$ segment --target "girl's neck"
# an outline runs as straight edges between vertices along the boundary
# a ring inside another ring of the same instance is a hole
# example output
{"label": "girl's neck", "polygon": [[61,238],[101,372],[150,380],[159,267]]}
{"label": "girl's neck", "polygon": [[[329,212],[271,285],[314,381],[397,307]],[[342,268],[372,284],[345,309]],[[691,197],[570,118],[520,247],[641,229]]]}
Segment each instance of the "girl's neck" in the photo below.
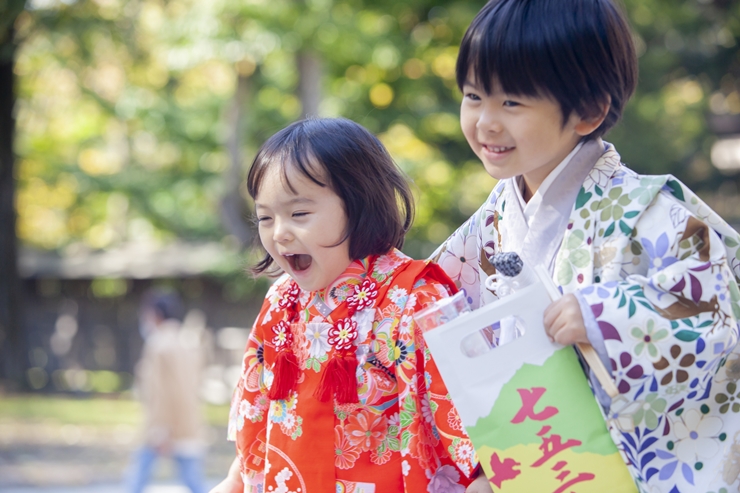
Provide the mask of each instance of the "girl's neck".
{"label": "girl's neck", "polygon": [[315,291],[310,292],[307,302],[307,307],[315,303],[319,302],[331,308],[338,306],[349,296],[354,292],[354,286],[362,281],[367,271],[367,264],[361,260],[353,260],[339,277],[334,280],[329,285]]}

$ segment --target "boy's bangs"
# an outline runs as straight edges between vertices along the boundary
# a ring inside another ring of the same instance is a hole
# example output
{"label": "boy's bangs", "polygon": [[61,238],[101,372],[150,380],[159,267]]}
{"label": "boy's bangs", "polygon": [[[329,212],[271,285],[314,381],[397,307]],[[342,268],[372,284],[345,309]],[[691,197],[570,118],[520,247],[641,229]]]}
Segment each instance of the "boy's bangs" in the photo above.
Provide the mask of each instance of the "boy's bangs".
{"label": "boy's bangs", "polygon": [[493,90],[493,81],[497,82],[506,94],[534,97],[541,97],[549,94],[546,74],[554,69],[546,55],[547,49],[542,42],[544,26],[533,25],[533,20],[528,18],[528,5],[526,1],[493,4],[485,16],[480,16],[475,24],[471,26],[463,43],[457,65],[457,82],[461,89],[466,81],[474,83],[490,95]]}

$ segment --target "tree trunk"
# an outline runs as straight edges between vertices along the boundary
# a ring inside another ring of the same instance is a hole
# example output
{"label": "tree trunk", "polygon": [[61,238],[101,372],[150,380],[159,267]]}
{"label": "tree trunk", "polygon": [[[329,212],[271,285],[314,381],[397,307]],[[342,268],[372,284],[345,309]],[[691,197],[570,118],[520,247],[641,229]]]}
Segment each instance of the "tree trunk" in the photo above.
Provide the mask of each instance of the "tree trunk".
{"label": "tree trunk", "polygon": [[245,199],[240,195],[240,185],[243,179],[243,169],[241,151],[242,135],[244,131],[244,120],[245,106],[249,98],[250,84],[249,75],[239,74],[234,97],[228,118],[231,131],[227,144],[230,157],[230,167],[223,173],[226,186],[226,192],[221,202],[221,213],[223,224],[230,233],[237,238],[242,248],[247,247],[252,238],[252,231],[248,223]]}
{"label": "tree trunk", "polygon": [[12,23],[8,24],[4,33],[0,33],[0,102],[0,378],[15,388],[23,385],[25,371],[28,367],[28,349],[21,323],[21,314],[22,288],[18,273],[17,263],[16,220],[14,193],[14,155],[13,148],[15,129],[14,106],[15,101],[14,74],[15,47]]}
{"label": "tree trunk", "polygon": [[297,62],[299,73],[299,78],[298,95],[302,105],[302,117],[319,116],[319,108],[322,98],[321,84],[322,74],[322,66],[321,59],[313,52],[309,50],[302,50],[297,57]]}

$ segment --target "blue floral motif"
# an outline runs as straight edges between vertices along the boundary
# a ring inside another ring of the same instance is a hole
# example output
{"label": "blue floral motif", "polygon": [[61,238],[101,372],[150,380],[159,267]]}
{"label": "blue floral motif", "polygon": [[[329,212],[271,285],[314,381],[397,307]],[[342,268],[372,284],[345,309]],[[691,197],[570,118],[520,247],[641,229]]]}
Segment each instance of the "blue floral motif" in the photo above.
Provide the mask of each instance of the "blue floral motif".
{"label": "blue floral motif", "polygon": [[666,233],[662,233],[655,242],[655,246],[648,238],[642,238],[641,242],[650,260],[650,268],[653,269],[661,270],[677,262],[679,260],[674,257],[666,255],[670,246],[670,242]]}

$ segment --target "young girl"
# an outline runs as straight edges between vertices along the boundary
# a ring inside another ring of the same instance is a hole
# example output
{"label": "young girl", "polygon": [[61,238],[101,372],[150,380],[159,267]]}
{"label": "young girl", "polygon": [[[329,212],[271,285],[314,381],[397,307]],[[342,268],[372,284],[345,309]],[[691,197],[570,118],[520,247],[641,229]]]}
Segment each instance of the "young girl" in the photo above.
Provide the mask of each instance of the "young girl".
{"label": "young girl", "polygon": [[[565,295],[546,310],[543,325],[551,338],[561,344],[591,343],[609,369],[620,393],[614,399],[599,394],[614,438],[640,491],[672,493],[738,491],[740,478],[740,349],[738,345],[740,236],[673,176],[641,176],[623,165],[614,147],[599,138],[616,123],[637,82],[637,63],[630,30],[619,8],[610,0],[491,0],[477,15],[463,38],[457,64],[457,81],[462,92],[461,125],[465,137],[491,176],[500,180],[479,211],[441,246],[435,256],[465,291],[475,308],[497,299],[483,282],[494,270],[485,256],[498,252],[516,251],[526,264],[546,267]],[[471,484],[470,492],[491,491],[484,477]],[[598,394],[598,380],[590,378]]]}
{"label": "young girl", "polygon": [[412,218],[412,198],[405,180],[380,142],[361,126],[345,119],[315,119],[296,122],[269,139],[257,154],[248,176],[248,190],[255,203],[261,242],[267,254],[255,269],[256,273],[285,272],[270,288],[250,336],[240,378],[232,404],[229,433],[237,446],[237,456],[227,476],[211,493],[264,492],[463,493],[474,465],[472,448],[413,320],[413,314],[456,289],[436,265],[412,260],[398,251]]}

